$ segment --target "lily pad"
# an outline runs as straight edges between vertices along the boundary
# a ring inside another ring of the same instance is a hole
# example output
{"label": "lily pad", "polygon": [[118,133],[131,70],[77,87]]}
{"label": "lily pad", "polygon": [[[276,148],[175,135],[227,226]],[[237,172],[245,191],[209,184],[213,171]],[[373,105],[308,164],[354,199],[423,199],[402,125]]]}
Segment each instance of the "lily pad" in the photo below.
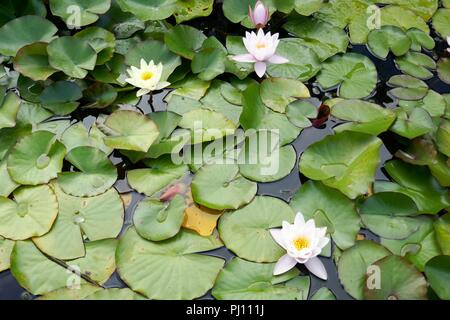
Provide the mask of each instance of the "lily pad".
{"label": "lily pad", "polygon": [[152,144],[159,137],[159,131],[155,123],[147,117],[137,112],[126,110],[120,110],[115,112],[106,118],[103,123],[97,123],[99,129],[107,135],[104,139],[104,141],[107,146],[115,149],[128,150],[147,152]]}
{"label": "lily pad", "polygon": [[136,169],[128,171],[127,175],[128,181],[131,187],[140,193],[142,193],[149,197],[160,191],[172,183],[180,179],[186,175],[188,171],[188,167],[184,164],[174,164],[169,157],[165,157],[157,159],[147,161],[150,167],[149,169]]}
{"label": "lily pad", "polygon": [[412,44],[412,41],[404,31],[398,27],[392,26],[384,26],[380,29],[376,29],[371,31],[368,37],[368,46],[372,53],[376,56],[384,60],[388,55],[390,51],[396,56],[402,56],[408,52]]}
{"label": "lily pad", "polygon": [[440,299],[446,300],[450,300],[450,256],[439,256],[429,260],[425,268],[425,273],[429,282],[430,282],[431,286],[436,293]]}
{"label": "lily pad", "polygon": [[450,251],[450,214],[447,213],[441,217],[434,223],[434,227],[436,235],[437,240],[444,254],[449,255]]}
{"label": "lily pad", "polygon": [[16,122],[17,114],[19,110],[21,104],[21,100],[16,94],[12,92],[6,93],[4,86],[2,89],[0,86],[0,93],[3,97],[0,97],[0,129],[5,128],[10,128],[15,126]]}
{"label": "lily pad", "polygon": [[285,113],[287,106],[292,102],[298,99],[303,98],[309,98],[310,96],[308,88],[301,82],[296,80],[291,79],[275,78],[270,78],[263,81],[260,88],[261,92],[261,98],[266,106],[277,112]]}
{"label": "lily pad", "polygon": [[333,57],[324,63],[321,72],[317,75],[317,80],[321,87],[326,90],[339,85],[339,96],[345,98],[353,99],[364,98],[370,95],[375,88],[378,78],[376,68],[370,59],[362,55],[354,53],[347,53],[347,54]]}
{"label": "lily pad", "polygon": [[429,50],[430,50],[434,49],[435,45],[434,39],[427,33],[419,29],[415,28],[411,28],[406,32],[408,36],[411,40],[412,42],[411,46],[411,50],[419,52],[423,51],[422,50],[422,48]]}
{"label": "lily pad", "polygon": [[[79,28],[93,23],[99,19],[99,14],[104,14],[110,9],[111,1],[112,0],[50,0],[50,8],[53,14],[62,18],[66,24],[70,27],[74,27]],[[78,14],[77,18],[72,17],[74,14]],[[74,10],[74,6],[77,7],[76,11]]]}
{"label": "lily pad", "polygon": [[164,38],[164,39],[167,46],[171,51],[187,59],[192,60],[194,57],[196,52],[200,50],[204,41],[208,38],[200,31],[193,27],[185,25],[178,25],[166,32]]}
{"label": "lily pad", "polygon": [[443,58],[439,60],[437,64],[437,70],[439,78],[443,81],[448,84],[450,84],[450,59],[446,58]]}
{"label": "lily pad", "polygon": [[7,168],[7,164],[6,160],[2,160],[4,161],[0,161],[0,196],[4,197],[8,197],[12,192],[20,186],[20,184],[18,184],[12,180],[8,172]]}
{"label": "lily pad", "polygon": [[197,52],[193,58],[191,66],[193,73],[197,74],[200,79],[207,81],[212,80],[223,73],[224,73],[225,69],[225,62],[227,58],[227,51],[225,47],[214,37],[210,37],[204,41],[201,48],[199,52]]}
{"label": "lily pad", "polygon": [[0,54],[8,56],[15,56],[18,50],[27,45],[37,42],[50,42],[54,37],[58,30],[54,24],[42,17],[31,15],[26,15],[12,20],[5,24],[0,29]]}
{"label": "lily pad", "polygon": [[183,1],[177,0],[177,8],[174,14],[177,24],[200,17],[208,16],[212,13],[214,2],[214,0],[181,0]]}
{"label": "lily pad", "polygon": [[112,148],[108,147],[104,144],[103,139],[105,136],[97,127],[95,124],[91,126],[89,132],[81,121],[69,127],[62,135],[61,141],[69,152],[75,148],[84,146],[87,147],[93,147],[98,149],[102,151],[106,154],[110,154],[113,150]]}
{"label": "lily pad", "polygon": [[359,241],[351,248],[343,252],[337,265],[338,267],[339,278],[345,289],[352,297],[360,300],[364,298],[364,291],[368,284],[366,281],[366,274],[373,274],[369,268],[378,260],[390,255],[390,252],[382,246],[374,242],[366,240]]}
{"label": "lily pad", "polygon": [[408,75],[395,75],[389,79],[387,84],[396,88],[389,91],[389,94],[397,99],[413,101],[422,99],[426,96],[428,92],[428,88],[427,84],[423,81]]}
{"label": "lily pad", "polygon": [[97,55],[94,49],[90,45],[88,41],[80,38],[65,36],[66,37],[61,37],[54,40],[48,45],[47,50],[49,58],[49,62],[52,67],[61,71],[71,77],[82,79],[86,77],[88,70],[94,70],[96,63]]}
{"label": "lily pad", "polygon": [[111,162],[103,152],[95,148],[82,146],[73,149],[67,154],[66,159],[68,161],[76,168],[81,171],[63,172],[58,174],[58,184],[65,193],[78,197],[95,196],[105,192],[112,187],[117,179],[117,170]]}
{"label": "lily pad", "polygon": [[12,179],[18,183],[28,185],[36,185],[46,183],[55,178],[62,169],[64,157],[66,152],[64,145],[57,141],[55,135],[46,131],[39,131],[27,136],[20,140],[11,151],[8,157],[8,171]]}
{"label": "lily pad", "polygon": [[364,288],[364,298],[370,300],[422,300],[426,299],[427,287],[427,283],[423,275],[409,263],[401,257],[393,256],[388,256],[374,263],[374,266],[378,267],[381,285],[380,288]]}
{"label": "lily pad", "polygon": [[317,300],[321,301],[330,300],[336,300],[336,297],[332,291],[326,287],[323,287],[318,290],[311,296],[310,300]]}
{"label": "lily pad", "polygon": [[11,240],[0,237],[0,272],[4,271],[10,268],[10,256],[14,246],[15,242]]}
{"label": "lily pad", "polygon": [[139,203],[135,211],[133,218],[134,225],[139,235],[144,238],[151,241],[159,241],[166,240],[175,236],[179,231],[184,219],[185,201],[181,195],[177,195],[170,202],[166,203],[152,199],[147,199]]}
{"label": "lily pad", "polygon": [[286,114],[290,122],[296,126],[300,128],[306,128],[312,126],[312,123],[310,119],[316,119],[318,115],[318,110],[315,105],[307,101],[301,100],[292,103],[287,106],[286,110]]}
{"label": "lily pad", "polygon": [[74,111],[80,103],[76,101],[84,97],[81,89],[77,83],[69,81],[59,81],[53,83],[49,86],[45,88],[42,92],[39,97],[39,101],[43,107],[55,114],[63,116],[63,115],[67,115]]}
{"label": "lily pad", "polygon": [[293,222],[295,214],[293,210],[284,202],[276,198],[269,197],[257,196],[250,204],[238,210],[226,212],[221,218],[219,222],[219,233],[227,248],[235,253],[239,257],[250,261],[261,262],[275,262],[285,254],[285,250],[277,244],[270,234],[269,229],[274,228],[281,227],[283,221]]}
{"label": "lily pad", "polygon": [[240,175],[238,165],[232,164],[216,164],[203,166],[196,174],[192,182],[192,192],[195,202],[206,207],[217,210],[230,209],[236,209],[252,201],[257,191],[257,184],[248,180]]}
{"label": "lily pad", "polygon": [[116,190],[112,189],[98,196],[86,198],[76,197],[71,196],[64,193],[57,184],[53,184],[52,187],[57,197],[59,208],[59,214],[50,232],[38,238],[33,238],[33,241],[40,250],[53,257],[60,259],[68,260],[78,258],[85,255],[85,246],[83,240],[84,235],[91,241],[101,240],[111,238],[115,238],[119,233],[123,225],[124,213],[123,204]]}
{"label": "lily pad", "polygon": [[400,57],[395,60],[397,67],[403,72],[414,77],[425,80],[429,79],[434,76],[432,70],[436,69],[436,62],[432,58],[427,55],[420,53],[414,52],[410,52]]}
{"label": "lily pad", "polygon": [[396,114],[390,110],[373,103],[357,100],[345,100],[334,105],[331,110],[331,113],[334,117],[351,122],[340,125],[334,128],[335,132],[352,131],[370,134],[374,135],[378,135],[388,130],[395,120]]}
{"label": "lily pad", "polygon": [[177,0],[118,0],[117,2],[120,7],[122,11],[131,13],[143,21],[154,20],[160,20],[165,19],[169,17],[173,14],[177,7]]}
{"label": "lily pad", "polygon": [[63,288],[57,289],[48,293],[37,298],[39,300],[53,300],[57,301],[58,300],[66,301],[71,300],[81,300],[97,291],[102,290],[101,287],[90,284],[83,284],[78,287],[72,288]]}
{"label": "lily pad", "polygon": [[321,141],[310,146],[303,154],[300,160],[300,172],[312,179],[321,181],[326,185],[338,189],[352,199],[367,192],[371,183],[375,180],[375,172],[380,160],[379,154],[382,141],[376,137],[361,133],[345,131],[332,136],[329,136]]}
{"label": "lily pad", "polygon": [[304,287],[301,280],[309,277],[298,277],[299,273],[299,269],[294,269],[280,276],[274,276],[273,271],[275,264],[263,264],[246,261],[239,258],[233,258],[221,272],[212,291],[212,295],[219,300],[305,300],[308,295],[309,289],[309,280]]}
{"label": "lily pad", "polygon": [[335,244],[340,248],[344,250],[354,245],[357,234],[360,229],[360,220],[353,204],[350,200],[338,191],[334,189],[324,186],[322,183],[314,181],[307,181],[294,196],[290,204],[295,211],[303,213],[305,219],[314,219],[317,225],[321,227],[327,227],[327,231],[331,236]]}
{"label": "lily pad", "polygon": [[432,119],[429,113],[425,109],[419,108],[415,108],[411,111],[409,113],[402,108],[396,109],[397,115],[397,120],[390,129],[392,131],[396,133],[401,136],[405,137],[409,139],[413,139],[424,135],[432,131],[435,127]]}
{"label": "lily pad", "polygon": [[134,291],[142,294],[149,298],[162,300],[171,299],[193,299],[201,296],[211,289],[217,276],[225,262],[221,259],[196,253],[218,248],[222,245],[220,241],[213,237],[202,237],[190,231],[180,231],[176,237],[160,242],[153,242],[145,240],[138,235],[134,228],[130,228],[120,240],[116,256],[119,275]]}
{"label": "lily pad", "polygon": [[105,300],[109,301],[114,300],[142,300],[146,299],[127,288],[106,288],[108,289],[99,290],[83,298],[85,299],[82,300]]}
{"label": "lily pad", "polygon": [[441,37],[446,38],[444,37],[450,36],[450,29],[449,25],[450,19],[450,8],[440,8],[433,17],[432,23],[433,27]]}
{"label": "lily pad", "polygon": [[44,42],[37,42],[23,47],[17,52],[17,54],[14,59],[14,69],[18,71],[25,76],[37,81],[41,80],[45,80],[57,71],[57,70],[50,66],[48,58],[47,48],[48,44]]}

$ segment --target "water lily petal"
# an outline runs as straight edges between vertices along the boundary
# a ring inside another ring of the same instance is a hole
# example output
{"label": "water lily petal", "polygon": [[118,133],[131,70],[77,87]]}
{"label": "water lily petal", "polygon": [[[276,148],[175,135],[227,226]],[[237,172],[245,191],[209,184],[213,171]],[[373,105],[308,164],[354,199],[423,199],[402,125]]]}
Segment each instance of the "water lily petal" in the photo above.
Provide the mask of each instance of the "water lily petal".
{"label": "water lily petal", "polygon": [[286,249],[285,244],[284,238],[282,233],[281,229],[271,229],[269,230],[273,238],[279,245],[285,249]]}
{"label": "water lily petal", "polygon": [[323,280],[327,280],[327,272],[322,262],[318,257],[314,257],[305,262],[304,264],[309,271],[313,274],[319,278]]}
{"label": "water lily petal", "polygon": [[274,268],[273,274],[275,275],[279,275],[284,273],[292,269],[297,263],[297,261],[293,258],[286,254],[287,255],[282,256],[276,264]]}
{"label": "water lily petal", "polygon": [[260,62],[260,61],[255,63],[255,71],[257,75],[261,78],[263,77],[267,69],[267,66],[265,62]]}
{"label": "water lily petal", "polygon": [[137,92],[136,96],[139,97],[143,96],[144,95],[149,93],[151,91],[148,89],[141,89]]}
{"label": "water lily petal", "polygon": [[252,56],[254,55],[248,54],[243,54],[239,55],[232,56],[233,61],[248,63],[252,63],[256,62],[256,59]]}
{"label": "water lily petal", "polygon": [[284,64],[289,62],[289,60],[281,56],[274,54],[271,58],[270,57],[268,61],[273,64]]}
{"label": "water lily petal", "polygon": [[298,212],[295,218],[294,224],[296,228],[298,228],[304,225],[305,223],[304,217],[302,213],[300,212]]}

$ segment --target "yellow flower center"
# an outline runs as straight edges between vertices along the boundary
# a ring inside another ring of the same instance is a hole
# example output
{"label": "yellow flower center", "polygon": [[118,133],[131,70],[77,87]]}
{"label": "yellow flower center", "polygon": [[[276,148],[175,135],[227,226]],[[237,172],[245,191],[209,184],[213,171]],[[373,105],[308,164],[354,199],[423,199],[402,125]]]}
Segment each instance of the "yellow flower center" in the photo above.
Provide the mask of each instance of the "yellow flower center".
{"label": "yellow flower center", "polygon": [[263,42],[259,42],[256,44],[256,48],[259,49],[263,49],[267,47],[267,44]]}
{"label": "yellow flower center", "polygon": [[154,75],[153,73],[149,71],[146,71],[141,74],[141,79],[145,81],[148,80],[150,80]]}
{"label": "yellow flower center", "polygon": [[293,239],[293,244],[296,249],[299,250],[304,249],[309,247],[310,243],[308,239],[304,237],[300,237],[294,240]]}

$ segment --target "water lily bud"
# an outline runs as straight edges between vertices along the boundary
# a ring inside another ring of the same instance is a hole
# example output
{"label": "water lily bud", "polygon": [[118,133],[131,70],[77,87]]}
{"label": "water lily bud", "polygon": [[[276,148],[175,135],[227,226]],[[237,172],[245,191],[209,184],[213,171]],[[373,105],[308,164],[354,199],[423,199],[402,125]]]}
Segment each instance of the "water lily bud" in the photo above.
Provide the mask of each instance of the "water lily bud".
{"label": "water lily bud", "polygon": [[250,19],[255,27],[259,29],[264,28],[267,24],[269,20],[270,16],[269,9],[262,2],[258,0],[253,10],[250,6],[249,9],[249,15]]}

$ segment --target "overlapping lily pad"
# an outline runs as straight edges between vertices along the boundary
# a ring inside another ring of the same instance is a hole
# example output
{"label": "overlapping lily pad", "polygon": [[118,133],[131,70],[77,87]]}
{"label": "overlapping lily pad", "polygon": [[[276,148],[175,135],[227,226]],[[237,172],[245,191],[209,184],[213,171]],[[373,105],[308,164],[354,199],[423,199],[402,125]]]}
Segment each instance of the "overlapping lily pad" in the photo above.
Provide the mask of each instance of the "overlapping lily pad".
{"label": "overlapping lily pad", "polygon": [[120,240],[116,255],[118,271],[121,277],[134,291],[142,294],[151,299],[193,299],[203,295],[213,287],[216,278],[225,263],[222,259],[198,254],[200,252],[211,250],[222,246],[221,242],[214,237],[202,237],[189,231],[180,231],[175,238],[160,242],[153,242],[145,240],[138,235],[135,229],[130,228]]}
{"label": "overlapping lily pad", "polygon": [[10,265],[10,256],[14,246],[14,241],[7,239],[4,238],[0,236],[0,272],[9,269]]}
{"label": "overlapping lily pad", "polygon": [[286,251],[277,244],[270,234],[269,229],[280,227],[283,221],[293,222],[295,214],[293,210],[284,202],[276,198],[257,196],[250,204],[238,210],[225,213],[221,218],[219,224],[219,233],[227,248],[232,251],[241,258],[251,261],[260,262],[276,262]]}

